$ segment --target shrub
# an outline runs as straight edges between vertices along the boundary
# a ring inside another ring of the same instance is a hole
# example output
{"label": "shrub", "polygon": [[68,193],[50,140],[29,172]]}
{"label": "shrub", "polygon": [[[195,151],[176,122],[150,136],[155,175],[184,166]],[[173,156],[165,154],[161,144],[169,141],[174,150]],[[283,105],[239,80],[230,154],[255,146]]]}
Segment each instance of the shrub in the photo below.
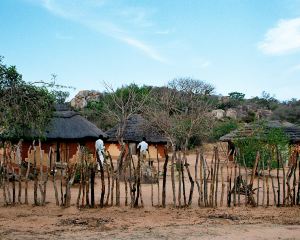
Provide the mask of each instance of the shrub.
{"label": "shrub", "polygon": [[220,137],[221,137],[226,134],[227,134],[232,131],[238,128],[238,123],[237,121],[232,119],[229,119],[224,122],[218,122],[214,128],[213,129],[211,139],[213,141],[218,141]]}

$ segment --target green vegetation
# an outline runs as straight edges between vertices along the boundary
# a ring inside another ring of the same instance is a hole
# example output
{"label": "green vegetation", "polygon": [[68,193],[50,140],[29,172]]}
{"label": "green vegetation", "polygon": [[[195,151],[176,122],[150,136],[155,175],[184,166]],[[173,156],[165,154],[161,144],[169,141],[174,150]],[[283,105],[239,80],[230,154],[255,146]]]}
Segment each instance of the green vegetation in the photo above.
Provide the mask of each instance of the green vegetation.
{"label": "green vegetation", "polygon": [[224,135],[229,133],[234,130],[238,128],[238,122],[235,120],[231,119],[227,119],[224,121],[220,121],[216,123],[212,131],[212,135],[210,139],[212,141],[218,141],[220,137],[221,137]]}
{"label": "green vegetation", "polygon": [[53,114],[55,103],[64,103],[69,94],[67,91],[62,91],[62,89],[67,87],[55,84],[55,76],[53,75],[53,81],[49,83],[43,82],[38,82],[34,83],[26,82],[22,79],[22,75],[18,72],[15,66],[8,66],[3,63],[3,57],[0,57],[0,125],[1,137],[8,139],[25,137],[27,131],[33,130],[42,136],[43,132]]}
{"label": "green vegetation", "polygon": [[43,86],[39,87],[34,84],[28,83],[23,80],[22,75],[18,73],[15,66],[7,66],[2,63],[2,57],[0,60],[0,124],[2,128],[2,137],[11,138],[18,138],[24,136],[24,131],[30,129],[34,129],[40,133],[42,132],[52,115],[53,109],[53,105],[55,101],[55,96],[49,92],[47,88]]}
{"label": "green vegetation", "polygon": [[264,123],[259,123],[254,130],[252,135],[247,137],[235,140],[234,143],[238,150],[238,158],[241,163],[245,161],[246,167],[253,167],[257,152],[260,152],[260,156],[262,161],[264,161],[266,167],[270,160],[271,167],[276,165],[276,149],[280,150],[280,152],[286,152],[287,154],[288,148],[288,139],[286,135],[281,128],[270,128],[266,127]]}

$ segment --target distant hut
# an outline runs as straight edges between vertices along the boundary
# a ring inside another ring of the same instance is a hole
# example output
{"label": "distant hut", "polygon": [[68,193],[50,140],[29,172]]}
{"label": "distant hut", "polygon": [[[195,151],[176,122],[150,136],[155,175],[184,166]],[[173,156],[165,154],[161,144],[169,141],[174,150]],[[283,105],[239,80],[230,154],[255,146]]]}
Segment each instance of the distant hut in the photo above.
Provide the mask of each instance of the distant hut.
{"label": "distant hut", "polygon": [[[146,142],[149,144],[149,148],[150,158],[153,159],[157,157],[157,151],[159,159],[160,158],[164,157],[164,149],[168,141],[166,137],[149,123],[148,121],[138,114],[134,114],[127,120],[123,137],[124,142],[128,143],[132,153],[136,155],[136,149],[137,145],[142,139],[144,137],[146,138]],[[108,140],[106,142],[106,149],[108,149],[113,157],[119,156],[120,152],[120,146],[117,139],[117,133],[119,126],[118,123],[116,126],[105,132],[108,136]]]}
{"label": "distant hut", "polygon": [[[95,154],[95,142],[100,135],[104,138],[108,137],[103,131],[76,112],[71,110],[65,106],[57,106],[52,118],[49,123],[42,137],[33,131],[23,138],[25,139],[22,144],[22,159],[29,157],[27,152],[29,148],[32,143],[29,139],[37,139],[41,138],[42,142],[42,149],[46,155],[49,151],[50,147],[54,150],[55,156],[54,155],[55,161],[68,161],[74,157],[77,151],[78,144],[86,146],[90,153]],[[32,155],[32,152],[29,154]]]}
{"label": "distant hut", "polygon": [[[264,123],[265,125],[264,131],[266,131],[261,134],[266,134],[270,129],[279,128],[277,129],[282,129],[283,131],[286,135],[289,141],[291,153],[291,155],[295,155],[294,157],[292,156],[292,158],[297,158],[300,152],[300,127],[294,124],[285,121],[281,122],[283,121],[273,120],[275,121],[268,121]],[[220,141],[229,143],[228,144],[228,148],[229,158],[231,161],[233,158],[233,154],[235,146],[234,145],[234,140],[241,139],[249,137],[255,137],[257,127],[258,127],[257,123],[252,123],[254,124],[247,124],[241,128],[235,130],[225,135],[220,138]]]}

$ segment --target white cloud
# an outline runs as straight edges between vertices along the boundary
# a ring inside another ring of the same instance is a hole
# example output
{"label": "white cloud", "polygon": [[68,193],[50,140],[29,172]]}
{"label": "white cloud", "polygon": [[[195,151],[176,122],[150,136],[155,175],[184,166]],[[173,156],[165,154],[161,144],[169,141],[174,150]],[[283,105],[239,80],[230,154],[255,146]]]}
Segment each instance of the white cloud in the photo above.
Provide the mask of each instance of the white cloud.
{"label": "white cloud", "polygon": [[[94,16],[89,12],[91,8],[95,7],[100,8],[99,10],[105,11],[105,9],[101,9],[105,4],[105,0],[89,0],[84,3],[89,5],[82,6],[82,1],[76,0],[59,0],[61,1],[53,0],[43,0],[37,2],[51,13],[58,16],[78,23],[84,26],[100,33],[118,40],[128,45],[137,49],[153,60],[158,61],[164,63],[168,62],[155,48],[148,44],[130,35],[128,32],[112,22],[112,21],[102,19]],[[142,10],[138,14],[134,14],[130,11],[126,13],[129,14],[135,22],[142,25],[146,25],[145,14]],[[97,14],[100,16],[102,14]]]}
{"label": "white cloud", "polygon": [[277,55],[289,53],[300,50],[300,18],[293,18],[295,19],[281,20],[279,21],[276,26],[268,30],[263,41],[258,44],[259,49],[266,54]]}

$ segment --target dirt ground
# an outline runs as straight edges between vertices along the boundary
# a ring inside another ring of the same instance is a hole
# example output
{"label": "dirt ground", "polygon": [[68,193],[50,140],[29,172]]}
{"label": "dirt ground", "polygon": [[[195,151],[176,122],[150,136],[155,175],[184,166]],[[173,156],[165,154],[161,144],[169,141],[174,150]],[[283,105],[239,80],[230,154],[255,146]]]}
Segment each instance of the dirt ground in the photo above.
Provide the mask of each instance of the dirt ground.
{"label": "dirt ground", "polygon": [[127,207],[123,207],[119,208],[113,207],[102,209],[85,209],[79,210],[74,207],[63,209],[48,203],[47,207],[17,206],[0,208],[0,239],[112,239],[300,239],[300,208],[277,208],[273,207],[267,208],[252,208],[238,207],[234,208],[202,209],[197,208],[175,209],[168,206],[166,209],[156,208],[131,209]]}

